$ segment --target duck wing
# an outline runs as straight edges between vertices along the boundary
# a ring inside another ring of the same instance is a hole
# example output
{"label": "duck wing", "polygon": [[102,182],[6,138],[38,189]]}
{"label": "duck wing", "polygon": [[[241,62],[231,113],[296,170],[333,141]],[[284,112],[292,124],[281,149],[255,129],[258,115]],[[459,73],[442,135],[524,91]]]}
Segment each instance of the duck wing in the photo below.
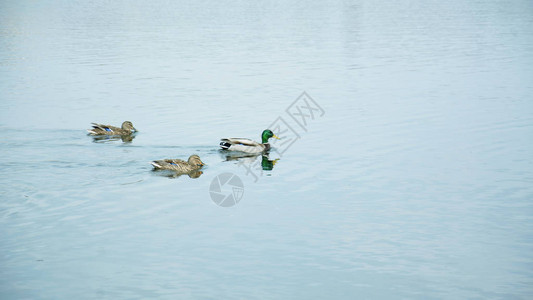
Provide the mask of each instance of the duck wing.
{"label": "duck wing", "polygon": [[259,153],[265,150],[265,146],[252,140],[244,138],[227,138],[225,139],[221,139],[220,146],[223,150],[224,149],[231,151],[239,151],[249,153]]}
{"label": "duck wing", "polygon": [[261,145],[263,145],[250,139],[244,138],[225,138],[220,140],[222,141],[220,142],[225,142],[233,145],[237,145],[252,146],[252,147]]}
{"label": "duck wing", "polygon": [[117,132],[117,130],[121,130],[122,129],[114,126],[95,123],[91,123],[93,128],[89,130],[88,129],[89,133],[95,133],[93,134],[102,133],[110,133]]}
{"label": "duck wing", "polygon": [[159,168],[171,168],[176,167],[182,165],[187,165],[188,163],[180,159],[162,159],[164,160],[160,160],[152,161],[151,163],[154,167]]}
{"label": "duck wing", "polygon": [[189,163],[185,161],[180,159],[165,159],[164,162],[170,164],[176,165],[181,164],[187,164]]}

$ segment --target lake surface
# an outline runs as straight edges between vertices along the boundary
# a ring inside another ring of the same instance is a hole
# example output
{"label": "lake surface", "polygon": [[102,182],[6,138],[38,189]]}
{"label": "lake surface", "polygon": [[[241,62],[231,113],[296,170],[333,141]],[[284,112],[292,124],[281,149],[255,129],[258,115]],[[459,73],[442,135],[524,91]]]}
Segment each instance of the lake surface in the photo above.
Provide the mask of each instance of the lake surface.
{"label": "lake surface", "polygon": [[[298,1],[292,2],[207,1],[200,3],[158,1],[2,1],[0,10],[0,298],[5,299],[427,299],[532,299],[533,293],[533,7],[532,1]],[[288,130],[268,157],[231,158],[217,149],[220,137],[247,137],[259,140],[262,129],[278,124]],[[197,153],[206,164],[198,178],[151,171],[150,161],[165,158],[184,158]],[[132,141],[95,140],[85,134],[91,122],[119,125],[125,120],[130,120],[139,131]],[[211,198],[211,183],[226,172],[242,180],[243,190],[225,185],[220,194],[239,192],[240,201],[231,207],[218,206]],[[291,113],[299,107],[307,117]]]}

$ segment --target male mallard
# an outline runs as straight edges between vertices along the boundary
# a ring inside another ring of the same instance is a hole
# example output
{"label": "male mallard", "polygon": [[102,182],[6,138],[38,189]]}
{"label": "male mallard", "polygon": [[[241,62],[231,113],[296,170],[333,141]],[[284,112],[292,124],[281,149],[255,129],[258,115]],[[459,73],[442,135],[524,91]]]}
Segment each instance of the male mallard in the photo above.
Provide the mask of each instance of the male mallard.
{"label": "male mallard", "polygon": [[93,128],[87,130],[90,135],[127,135],[132,134],[132,133],[137,131],[133,126],[131,122],[129,121],[125,121],[124,123],[123,121],[121,128],[116,127],[108,125],[106,125],[95,123],[91,123]]}
{"label": "male mallard", "polygon": [[200,159],[199,155],[191,155],[187,162],[180,159],[169,159],[159,160],[151,162],[155,169],[160,170],[170,170],[177,171],[181,173],[188,173],[195,170],[201,168],[204,164]]}
{"label": "male mallard", "polygon": [[238,151],[250,153],[259,153],[270,150],[270,145],[267,141],[271,138],[279,139],[271,130],[267,129],[262,132],[261,138],[262,136],[262,143],[256,142],[250,139],[242,138],[227,138],[221,139],[220,146],[223,149],[234,151]]}

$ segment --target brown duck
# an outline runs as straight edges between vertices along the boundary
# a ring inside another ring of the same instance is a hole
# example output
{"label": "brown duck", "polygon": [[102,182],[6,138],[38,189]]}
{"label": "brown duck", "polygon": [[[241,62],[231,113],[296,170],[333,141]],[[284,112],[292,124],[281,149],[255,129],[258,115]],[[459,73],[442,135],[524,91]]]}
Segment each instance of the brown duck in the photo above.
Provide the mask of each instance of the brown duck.
{"label": "brown duck", "polygon": [[123,121],[121,128],[109,125],[105,125],[96,123],[91,123],[93,128],[87,130],[90,135],[129,135],[137,131],[136,129],[130,121],[125,121],[124,123]]}
{"label": "brown duck", "polygon": [[198,155],[191,155],[187,162],[180,159],[169,159],[157,160],[150,163],[154,166],[154,169],[159,170],[169,170],[176,171],[180,173],[188,173],[192,171],[200,169],[204,164]]}

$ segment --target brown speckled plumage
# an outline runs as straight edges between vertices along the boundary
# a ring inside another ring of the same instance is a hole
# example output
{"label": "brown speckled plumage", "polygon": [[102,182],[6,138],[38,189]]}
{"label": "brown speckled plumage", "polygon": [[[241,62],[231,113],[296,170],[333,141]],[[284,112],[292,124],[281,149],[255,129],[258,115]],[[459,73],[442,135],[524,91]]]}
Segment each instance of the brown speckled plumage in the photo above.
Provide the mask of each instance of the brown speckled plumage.
{"label": "brown speckled plumage", "polygon": [[87,130],[90,135],[129,135],[137,131],[133,126],[131,122],[129,121],[125,121],[124,123],[123,121],[121,128],[116,127],[114,126],[95,123],[91,123],[93,124],[92,129]]}
{"label": "brown speckled plumage", "polygon": [[155,169],[164,170],[169,170],[176,171],[180,173],[188,173],[195,170],[200,169],[204,164],[200,159],[199,155],[191,155],[187,162],[180,159],[168,159],[158,160],[151,162]]}

